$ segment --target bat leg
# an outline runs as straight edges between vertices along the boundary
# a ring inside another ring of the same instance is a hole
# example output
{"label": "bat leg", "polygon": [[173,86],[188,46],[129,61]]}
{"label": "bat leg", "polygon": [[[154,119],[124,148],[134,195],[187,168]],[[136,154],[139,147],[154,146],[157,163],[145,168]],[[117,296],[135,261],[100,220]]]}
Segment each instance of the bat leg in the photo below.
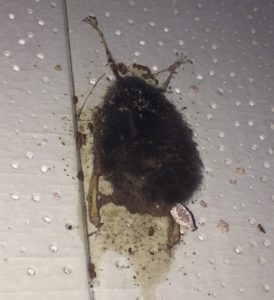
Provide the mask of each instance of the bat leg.
{"label": "bat leg", "polygon": [[82,21],[92,26],[96,31],[100,38],[103,45],[105,49],[106,54],[108,61],[108,63],[113,73],[116,78],[117,79],[121,77],[119,74],[119,65],[121,64],[117,64],[114,59],[109,48],[103,33],[99,27],[98,24],[96,17],[90,16],[88,17],[87,17]]}
{"label": "bat leg", "polygon": [[94,224],[97,227],[101,226],[100,225],[100,215],[98,201],[98,193],[99,177],[94,167],[94,170],[93,170],[90,182],[89,194],[88,195],[88,210],[89,218],[90,222]]}
{"label": "bat leg", "polygon": [[[99,179],[102,174],[101,168],[98,159],[96,152],[95,147],[93,147],[94,156],[93,161],[93,168],[92,175],[90,181],[88,195],[88,214],[90,222],[94,224],[96,227],[100,227],[100,208],[98,194],[99,196]],[[93,125],[95,128],[98,121],[100,109],[99,107],[94,107],[92,113],[92,117]],[[94,135],[93,136],[95,139]]]}
{"label": "bat leg", "polygon": [[180,243],[180,225],[176,222],[175,221],[171,215],[169,217],[168,237],[167,245],[169,249],[173,248],[176,245]]}
{"label": "bat leg", "polygon": [[176,72],[176,71],[181,65],[189,63],[191,63],[193,62],[181,53],[180,56],[178,53],[177,56],[177,60],[172,64],[166,68],[163,69],[154,74],[154,76],[158,76],[160,74],[165,72],[169,72],[169,74],[165,81],[163,83],[160,89],[162,92],[166,92],[167,89],[170,83],[172,77]]}

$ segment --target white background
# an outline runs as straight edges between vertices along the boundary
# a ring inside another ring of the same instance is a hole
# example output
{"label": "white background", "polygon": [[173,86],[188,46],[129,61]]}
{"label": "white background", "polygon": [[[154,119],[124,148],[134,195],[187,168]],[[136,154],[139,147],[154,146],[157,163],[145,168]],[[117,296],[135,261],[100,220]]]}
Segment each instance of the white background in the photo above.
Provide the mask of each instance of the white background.
{"label": "white background", "polygon": [[[98,255],[96,243],[101,243],[102,238],[93,236],[90,241],[98,270],[94,290],[96,299],[210,299],[273,299],[274,279],[273,247],[274,233],[273,147],[274,113],[273,90],[273,21],[274,5],[272,1],[196,1],[123,1],[69,0],[67,4],[73,75],[76,93],[80,100],[88,93],[94,81],[104,73],[111,74],[107,67],[105,54],[96,34],[82,19],[90,14],[96,15],[114,56],[119,61],[129,64],[135,61],[156,69],[161,69],[174,61],[174,50],[182,51],[196,62],[180,71],[172,82],[173,93],[167,96],[182,111],[194,129],[205,166],[205,179],[202,189],[193,198],[194,202],[190,207],[197,219],[199,230],[183,237],[183,243],[175,249],[174,257],[165,265],[159,256],[153,263],[149,253],[144,257],[152,276],[149,281],[145,271],[140,273],[139,259],[134,261],[112,248],[107,248]],[[1,28],[0,117],[1,122],[0,137],[0,299],[90,299],[87,269],[87,250],[77,171],[77,157],[74,136],[69,56],[66,27],[64,1],[0,1]],[[98,85],[86,108],[99,104],[109,83],[105,80]],[[229,225],[229,231],[224,233],[218,225],[221,219]],[[266,233],[259,231],[258,224],[262,225]],[[68,224],[72,224],[72,230],[67,230]],[[132,217],[131,222],[139,221]],[[136,269],[139,273],[135,280]]]}

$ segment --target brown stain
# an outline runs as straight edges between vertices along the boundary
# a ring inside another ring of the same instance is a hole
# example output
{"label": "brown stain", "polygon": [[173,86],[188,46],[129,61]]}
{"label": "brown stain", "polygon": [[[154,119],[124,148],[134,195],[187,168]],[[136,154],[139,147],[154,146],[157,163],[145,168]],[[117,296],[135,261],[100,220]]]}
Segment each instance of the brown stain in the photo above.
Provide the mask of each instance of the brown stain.
{"label": "brown stain", "polygon": [[62,66],[60,64],[56,64],[54,67],[55,71],[62,71]]}
{"label": "brown stain", "polygon": [[153,299],[153,290],[157,284],[165,280],[169,271],[172,259],[166,250],[168,221],[166,217],[156,218],[149,215],[130,214],[124,206],[117,206],[110,202],[101,208],[101,220],[103,224],[97,233],[90,237],[90,243],[92,251],[92,261],[95,266],[95,270],[100,270],[97,274],[97,279],[100,283],[101,277],[108,276],[108,270],[102,270],[101,260],[106,251],[113,251],[117,253],[117,257],[113,259],[114,266],[118,257],[124,257],[129,267],[134,273],[132,280],[135,286],[139,286],[141,290],[141,299]]}
{"label": "brown stain", "polygon": [[257,227],[259,231],[265,234],[266,232],[266,231],[262,225],[260,224],[258,224]]}
{"label": "brown stain", "polygon": [[79,172],[78,170],[77,177],[79,181],[84,181],[84,175],[83,171],[80,170]]}
{"label": "brown stain", "polygon": [[207,202],[204,200],[200,200],[199,203],[203,208],[207,208],[208,206]]}
{"label": "brown stain", "polygon": [[[165,280],[169,271],[172,260],[170,253],[167,249],[168,231],[168,217],[153,217],[148,214],[130,214],[125,207],[110,203],[103,206],[100,211],[102,225],[98,231],[92,224],[88,223],[89,233],[89,243],[91,251],[90,255],[91,259],[89,270],[92,280],[100,285],[102,278],[109,277],[108,270],[102,269],[102,262],[104,254],[108,251],[113,251],[117,253],[117,258],[112,260],[114,266],[118,257],[124,257],[134,274],[131,280],[129,279],[130,285],[140,286],[140,299],[148,300],[153,299],[154,289],[159,283]],[[89,122],[78,120],[78,134],[85,135],[85,143],[81,143],[79,148],[84,178],[84,193],[85,205],[87,209],[87,195],[92,168],[92,162],[93,158],[92,149],[92,134],[90,130]],[[102,193],[107,194],[110,189],[108,183],[101,179],[99,189]],[[91,114],[82,113],[81,120],[91,120]]]}

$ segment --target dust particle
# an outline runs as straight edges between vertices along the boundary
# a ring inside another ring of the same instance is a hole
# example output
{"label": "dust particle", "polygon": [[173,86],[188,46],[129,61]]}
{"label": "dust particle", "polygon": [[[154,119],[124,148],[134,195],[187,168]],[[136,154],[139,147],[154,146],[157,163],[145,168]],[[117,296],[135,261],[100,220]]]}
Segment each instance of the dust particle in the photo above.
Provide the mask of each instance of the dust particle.
{"label": "dust particle", "polygon": [[235,185],[237,184],[237,180],[230,178],[232,179],[229,179],[230,184]]}
{"label": "dust particle", "polygon": [[91,279],[93,279],[97,277],[96,271],[95,270],[95,266],[94,264],[90,262],[88,268],[89,274]]}
{"label": "dust particle", "polygon": [[84,178],[84,176],[83,171],[78,171],[77,176],[78,180],[83,182]]}
{"label": "dust particle", "polygon": [[259,231],[265,234],[266,232],[264,228],[261,224],[258,224],[257,227]]}
{"label": "dust particle", "polygon": [[245,168],[239,167],[237,168],[236,169],[236,174],[239,175],[244,175],[245,173]]}
{"label": "dust particle", "polygon": [[199,204],[200,202],[200,204],[203,208],[207,208],[208,207],[208,203],[207,205],[206,201],[202,200],[200,200]]}
{"label": "dust particle", "polygon": [[151,236],[153,236],[155,231],[154,227],[152,226],[150,226],[148,231],[148,235]]}
{"label": "dust particle", "polygon": [[62,71],[62,66],[60,64],[56,64],[58,65],[55,65],[54,69],[57,71]]}
{"label": "dust particle", "polygon": [[225,233],[229,231],[229,223],[228,223],[225,221],[221,219],[217,222],[217,228],[221,231],[219,232]]}

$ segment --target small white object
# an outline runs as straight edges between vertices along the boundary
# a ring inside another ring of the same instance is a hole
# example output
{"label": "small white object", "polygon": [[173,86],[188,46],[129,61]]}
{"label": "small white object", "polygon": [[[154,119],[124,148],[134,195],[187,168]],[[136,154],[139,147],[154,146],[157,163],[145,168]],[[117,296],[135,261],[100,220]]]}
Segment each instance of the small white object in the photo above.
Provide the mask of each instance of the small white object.
{"label": "small white object", "polygon": [[27,274],[30,276],[34,276],[36,273],[36,271],[32,268],[28,268],[27,270]]}
{"label": "small white object", "polygon": [[66,266],[63,267],[63,272],[67,275],[71,274],[71,272],[72,272],[70,268]]}
{"label": "small white object", "polygon": [[33,9],[29,8],[28,7],[27,12],[29,15],[33,14]]}
{"label": "small white object", "polygon": [[50,251],[54,253],[58,252],[59,249],[58,248],[56,245],[50,245],[49,248]]}
{"label": "small white object", "polygon": [[40,200],[40,195],[37,193],[33,193],[32,196],[32,200],[35,202],[39,202]]}
{"label": "small white object", "polygon": [[207,114],[207,116],[206,116],[208,120],[209,120],[213,119],[213,115],[211,114]]}
{"label": "small white object", "polygon": [[16,65],[13,65],[13,70],[19,72],[20,70],[20,66]]}
{"label": "small white object", "polygon": [[258,263],[261,265],[265,265],[267,261],[266,260],[265,258],[261,257],[258,258]]}
{"label": "small white object", "polygon": [[271,167],[270,163],[266,161],[264,163],[264,167],[268,169]]}
{"label": "small white object", "polygon": [[19,39],[18,42],[20,45],[25,45],[26,44],[26,40],[24,39]]}
{"label": "small white object", "polygon": [[186,228],[193,231],[197,229],[193,215],[189,209],[184,205],[179,203],[180,204],[176,204],[171,210],[171,214],[176,222],[181,226],[184,228]]}
{"label": "small white object", "polygon": [[203,242],[203,241],[207,240],[206,239],[205,235],[201,234],[199,236],[198,234],[198,239]]}
{"label": "small white object", "polygon": [[226,165],[229,165],[227,166],[232,165],[233,162],[232,159],[228,158],[226,159],[225,160]]}
{"label": "small white object", "polygon": [[49,82],[49,78],[47,76],[43,76],[42,78],[42,82],[48,84]]}
{"label": "small white object", "polygon": [[44,222],[48,224],[52,222],[52,217],[48,216],[44,216],[43,218]]}
{"label": "small white object", "polygon": [[254,121],[253,120],[249,120],[248,123],[249,126],[253,127],[254,125]]}
{"label": "small white object", "polygon": [[212,109],[216,109],[217,108],[217,104],[213,103],[212,102],[210,106]]}
{"label": "small white object", "polygon": [[139,44],[143,46],[147,44],[146,43],[144,40],[140,40],[139,43]]}
{"label": "small white object", "polygon": [[255,104],[255,102],[254,101],[250,101],[249,104],[252,108]]}
{"label": "small white object", "polygon": [[198,74],[197,77],[197,79],[201,81],[202,79],[203,81],[203,76],[200,74]]}
{"label": "small white object", "polygon": [[13,53],[9,50],[6,50],[5,49],[4,54],[6,57],[10,57],[12,54]]}
{"label": "small white object", "polygon": [[19,168],[19,163],[17,162],[12,162],[11,165],[12,168],[17,169]]}
{"label": "small white object", "polygon": [[206,224],[206,220],[204,218],[200,218],[198,221],[198,223],[202,226],[204,226]]}
{"label": "small white object", "polygon": [[264,284],[263,287],[263,291],[268,292],[272,289],[271,288],[268,284]]}
{"label": "small white object", "polygon": [[265,247],[269,248],[269,246],[270,248],[272,244],[270,240],[266,239],[265,239],[263,243]]}
{"label": "small white object", "polygon": [[223,138],[225,135],[226,134],[222,131],[220,131],[218,135],[219,135],[219,137]]}
{"label": "small white object", "polygon": [[256,220],[256,219],[251,217],[252,218],[249,218],[248,222],[250,223],[248,224],[255,225],[257,221]]}
{"label": "small white object", "polygon": [[242,106],[242,102],[241,101],[237,101],[236,100],[235,105],[239,107],[240,106]]}
{"label": "small white object", "polygon": [[44,165],[42,166],[41,167],[41,171],[44,173],[48,172],[49,169],[48,166]]}
{"label": "small white object", "polygon": [[260,178],[260,180],[264,183],[268,182],[268,177],[266,175],[262,175]]}
{"label": "small white object", "polygon": [[42,20],[39,20],[38,23],[40,26],[44,26],[45,24],[46,23]]}
{"label": "small white object", "polygon": [[122,258],[118,259],[115,263],[115,266],[119,269],[126,269],[130,267],[130,266],[126,258]]}
{"label": "small white object", "polygon": [[225,151],[225,147],[222,145],[219,146],[219,151],[221,152]]}
{"label": "small white object", "polygon": [[180,94],[181,92],[182,91],[178,88],[175,88],[175,90],[176,94]]}
{"label": "small white object", "polygon": [[43,53],[37,53],[37,57],[42,60],[46,57],[45,56]]}
{"label": "small white object", "polygon": [[27,157],[25,158],[32,159],[34,157],[33,153],[31,151],[27,151],[29,152],[26,152],[25,156]]}
{"label": "small white object", "polygon": [[10,197],[14,200],[19,200],[20,196],[19,197],[19,193],[15,192],[11,194]]}
{"label": "small white object", "polygon": [[260,140],[264,141],[266,138],[267,137],[263,134],[262,134],[259,136]]}
{"label": "small white object", "polygon": [[242,247],[240,246],[236,246],[234,250],[237,254],[241,254],[243,251]]}
{"label": "small white object", "polygon": [[259,148],[259,146],[255,144],[252,144],[251,149],[255,151]]}
{"label": "small white object", "polygon": [[94,85],[97,81],[97,79],[93,78],[92,78],[89,80],[90,84]]}

